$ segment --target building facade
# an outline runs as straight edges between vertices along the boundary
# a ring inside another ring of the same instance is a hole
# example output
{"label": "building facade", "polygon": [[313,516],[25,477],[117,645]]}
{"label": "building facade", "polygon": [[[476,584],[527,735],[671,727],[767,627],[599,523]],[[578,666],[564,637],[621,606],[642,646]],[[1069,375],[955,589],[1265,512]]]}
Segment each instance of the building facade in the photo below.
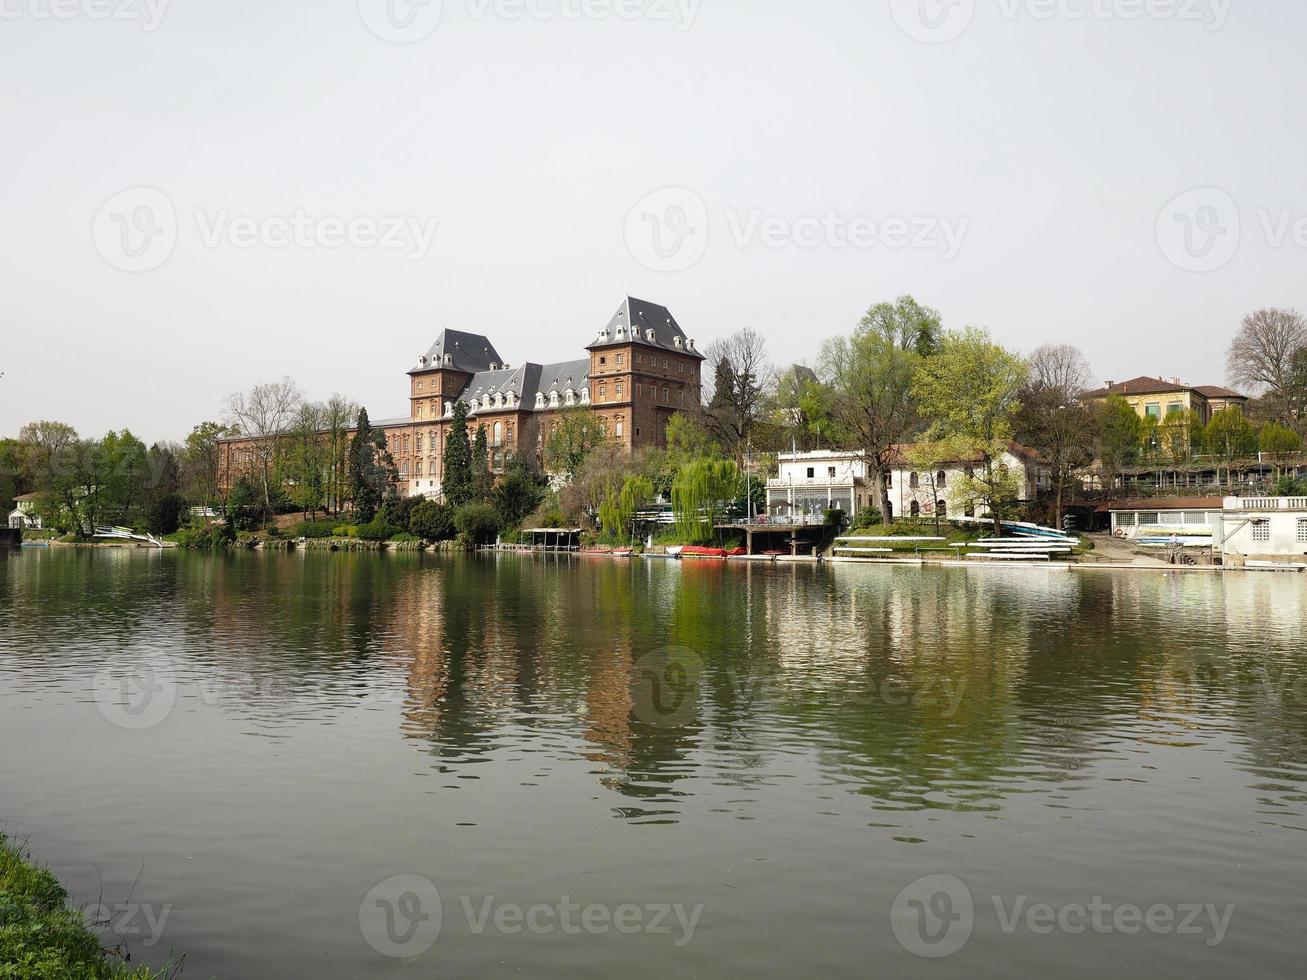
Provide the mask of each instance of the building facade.
{"label": "building facade", "polygon": [[15,509],[8,514],[8,527],[15,528],[42,529],[42,519],[37,510],[37,502],[38,494],[30,493],[15,497]]}
{"label": "building facade", "polygon": [[1145,376],[1121,383],[1107,382],[1105,387],[1084,394],[1087,400],[1102,401],[1113,395],[1120,396],[1143,418],[1152,418],[1160,424],[1172,417],[1190,413],[1204,426],[1218,413],[1230,407],[1244,407],[1249,400],[1246,396],[1220,386],[1188,386],[1176,379],[1167,380]]}
{"label": "building facade", "polygon": [[[630,451],[646,446],[665,447],[667,423],[677,412],[700,407],[702,355],[666,307],[628,297],[585,349],[586,357],[556,363],[508,365],[486,336],[453,330],[443,331],[407,372],[408,416],[371,423],[384,437],[398,470],[401,496],[439,496],[443,479],[445,446],[457,402],[467,405],[469,434],[474,438],[478,429],[485,430],[492,469],[499,472],[519,452],[540,456],[550,435],[569,411],[593,414],[608,437]],[[224,489],[254,466],[251,439],[224,439],[219,451],[219,483]]]}
{"label": "building facade", "polygon": [[[857,453],[833,451],[784,453],[779,456],[779,476],[768,481],[767,496],[769,513],[778,516],[815,516],[829,509],[841,509],[854,518],[865,509],[878,509],[881,501],[870,479],[864,457]],[[931,472],[923,472],[908,463],[913,445],[900,445],[893,451],[886,487],[891,510],[888,518],[948,516],[987,516],[987,509],[981,506],[978,513],[954,496],[956,488],[964,478],[973,476],[980,460],[940,462]],[[1017,476],[1020,501],[1032,501],[1050,486],[1050,472],[1037,453],[1014,442],[995,463]]]}
{"label": "building facade", "polygon": [[1260,563],[1307,565],[1307,497],[1228,497],[1223,499],[1223,528],[1219,547],[1226,564],[1235,566]]}

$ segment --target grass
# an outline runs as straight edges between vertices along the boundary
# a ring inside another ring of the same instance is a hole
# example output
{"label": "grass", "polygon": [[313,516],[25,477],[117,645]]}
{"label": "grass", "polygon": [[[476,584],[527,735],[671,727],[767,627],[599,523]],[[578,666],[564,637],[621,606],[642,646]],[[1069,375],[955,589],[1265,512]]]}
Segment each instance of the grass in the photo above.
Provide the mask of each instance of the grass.
{"label": "grass", "polygon": [[11,845],[5,834],[0,834],[0,977],[4,980],[68,980],[73,977],[94,980],[158,980],[173,976],[179,967],[157,972],[146,967],[133,968],[116,959],[103,949],[98,936],[87,926],[81,913],[67,905],[67,892],[50,871],[34,866],[25,851]]}

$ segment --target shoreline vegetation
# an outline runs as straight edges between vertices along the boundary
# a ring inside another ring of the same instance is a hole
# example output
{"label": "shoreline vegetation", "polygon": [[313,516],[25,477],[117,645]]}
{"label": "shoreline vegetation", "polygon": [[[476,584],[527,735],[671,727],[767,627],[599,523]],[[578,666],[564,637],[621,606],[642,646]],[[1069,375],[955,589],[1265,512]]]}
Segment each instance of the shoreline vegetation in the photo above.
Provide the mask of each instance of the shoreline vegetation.
{"label": "shoreline vegetation", "polygon": [[103,948],[99,937],[86,923],[83,913],[69,905],[67,892],[51,872],[32,863],[29,852],[0,831],[0,977],[4,980],[69,980],[76,977],[91,980],[168,980],[181,974],[181,961],[159,969],[127,964],[123,950]]}

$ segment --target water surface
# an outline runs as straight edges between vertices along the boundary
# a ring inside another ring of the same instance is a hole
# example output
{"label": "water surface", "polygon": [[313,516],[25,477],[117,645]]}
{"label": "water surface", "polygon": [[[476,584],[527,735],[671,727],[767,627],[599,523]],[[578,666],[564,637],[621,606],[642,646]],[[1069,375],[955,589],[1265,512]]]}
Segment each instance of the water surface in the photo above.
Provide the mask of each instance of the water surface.
{"label": "water surface", "polygon": [[[176,553],[28,549],[0,557],[0,822],[61,876],[79,903],[137,904],[165,917],[157,944],[140,916],[108,931],[148,962],[185,950],[188,977],[525,976],[1150,976],[1300,976],[1307,914],[1307,584],[1296,576],[783,566],[562,559]],[[1075,910],[1094,903],[1155,911],[1150,925],[1076,929]],[[1187,908],[1233,909],[1219,936],[1205,914],[1181,931]],[[1025,912],[1042,903],[1065,919],[1048,930]],[[539,905],[533,927],[513,917]]]}

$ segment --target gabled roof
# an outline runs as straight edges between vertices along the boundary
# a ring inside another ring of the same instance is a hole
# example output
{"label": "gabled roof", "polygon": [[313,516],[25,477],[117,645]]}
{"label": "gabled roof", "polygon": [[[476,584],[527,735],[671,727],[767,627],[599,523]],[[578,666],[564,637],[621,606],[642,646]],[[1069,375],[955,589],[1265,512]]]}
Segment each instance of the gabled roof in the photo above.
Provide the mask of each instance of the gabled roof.
{"label": "gabled roof", "polygon": [[1110,395],[1137,396],[1156,394],[1176,394],[1188,392],[1195,392],[1207,398],[1247,400],[1246,396],[1218,386],[1192,386],[1170,382],[1160,378],[1144,376],[1088,392],[1083,397],[1089,399],[1104,399]]}
{"label": "gabled roof", "polygon": [[667,307],[630,297],[627,297],[606,326],[586,349],[591,351],[619,345],[634,344],[689,355],[703,361],[703,355],[693,347],[693,341],[686,337]]}
{"label": "gabled roof", "polygon": [[412,374],[444,368],[451,368],[460,372],[471,373],[490,370],[492,366],[502,366],[503,361],[487,337],[455,330],[444,330],[438,336],[431,348],[421,356],[418,364],[407,373]]}

